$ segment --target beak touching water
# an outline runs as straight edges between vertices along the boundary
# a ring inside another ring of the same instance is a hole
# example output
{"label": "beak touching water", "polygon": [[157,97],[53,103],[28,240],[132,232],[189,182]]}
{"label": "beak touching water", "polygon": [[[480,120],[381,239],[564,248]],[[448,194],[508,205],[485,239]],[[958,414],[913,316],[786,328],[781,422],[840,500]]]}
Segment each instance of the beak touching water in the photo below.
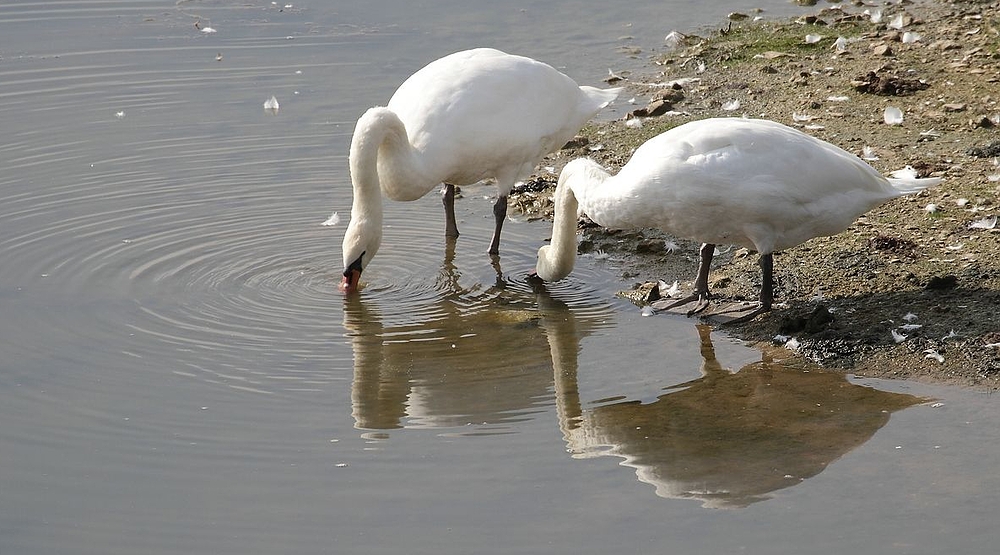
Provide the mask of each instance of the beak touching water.
{"label": "beak touching water", "polygon": [[339,287],[339,289],[345,293],[353,293],[358,291],[360,279],[362,271],[362,258],[364,254],[363,252],[359,257],[345,268],[342,281]]}

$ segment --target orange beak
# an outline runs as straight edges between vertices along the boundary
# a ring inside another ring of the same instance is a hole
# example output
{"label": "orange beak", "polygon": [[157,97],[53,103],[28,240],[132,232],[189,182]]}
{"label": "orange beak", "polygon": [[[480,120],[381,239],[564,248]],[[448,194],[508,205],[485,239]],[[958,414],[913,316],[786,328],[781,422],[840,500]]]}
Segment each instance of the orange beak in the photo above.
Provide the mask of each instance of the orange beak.
{"label": "orange beak", "polygon": [[351,269],[345,274],[339,287],[340,290],[346,294],[358,292],[361,273],[359,270]]}

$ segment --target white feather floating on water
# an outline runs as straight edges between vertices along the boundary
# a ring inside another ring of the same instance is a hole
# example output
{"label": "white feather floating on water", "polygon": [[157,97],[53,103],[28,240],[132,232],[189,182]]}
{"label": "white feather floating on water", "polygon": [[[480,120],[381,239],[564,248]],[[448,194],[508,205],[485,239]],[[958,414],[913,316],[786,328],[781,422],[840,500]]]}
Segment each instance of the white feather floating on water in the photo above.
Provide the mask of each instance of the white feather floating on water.
{"label": "white feather floating on water", "polygon": [[330,217],[320,225],[327,226],[337,226],[340,222],[340,218],[338,212],[334,211]]}
{"label": "white feather floating on water", "polygon": [[273,114],[277,113],[279,109],[279,104],[275,96],[272,95],[263,105],[265,111],[267,111]]}
{"label": "white feather floating on water", "polygon": [[969,229],[986,229],[988,230],[996,228],[998,220],[998,216],[994,216],[989,218],[985,218],[971,222],[969,225]]}
{"label": "white feather floating on water", "polygon": [[646,306],[642,308],[641,312],[641,316],[646,317],[652,316],[656,313],[654,308],[650,306]]}
{"label": "white feather floating on water", "polygon": [[899,108],[890,106],[885,109],[883,116],[885,123],[889,125],[901,125],[903,122],[903,113]]}

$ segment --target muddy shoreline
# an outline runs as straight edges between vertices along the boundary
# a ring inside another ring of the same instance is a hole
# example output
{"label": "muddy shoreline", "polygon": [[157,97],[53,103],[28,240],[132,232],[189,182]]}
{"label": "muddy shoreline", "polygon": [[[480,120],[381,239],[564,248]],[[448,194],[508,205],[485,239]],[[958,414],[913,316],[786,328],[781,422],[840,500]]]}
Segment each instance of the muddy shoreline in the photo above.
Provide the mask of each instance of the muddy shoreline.
{"label": "muddy shoreline", "polygon": [[[732,14],[723,28],[681,36],[652,52],[622,45],[646,70],[621,75],[616,85],[627,87],[616,106],[622,118],[593,124],[582,130],[580,140],[545,160],[540,171],[511,197],[511,206],[529,218],[551,218],[551,192],[560,169],[568,160],[587,155],[616,172],[641,142],[679,124],[709,117],[761,117],[785,123],[860,155],[883,174],[911,165],[921,176],[941,176],[945,181],[936,188],[882,205],[837,236],[817,239],[775,255],[776,309],[746,324],[727,327],[725,332],[755,345],[776,347],[783,356],[802,357],[863,376],[906,379],[997,389],[1000,385],[1000,226],[996,221],[1000,206],[1000,3],[935,0],[916,4],[867,6],[819,2],[810,15],[792,20],[755,19],[755,14]],[[579,251],[617,269],[622,279],[622,295],[643,306],[653,285],[661,281],[689,292],[697,264],[697,243],[650,230],[620,232],[598,228],[583,219]],[[717,302],[736,303],[755,300],[761,283],[756,253],[720,247],[709,281]],[[902,124],[885,123],[886,108],[897,108],[902,115]]]}

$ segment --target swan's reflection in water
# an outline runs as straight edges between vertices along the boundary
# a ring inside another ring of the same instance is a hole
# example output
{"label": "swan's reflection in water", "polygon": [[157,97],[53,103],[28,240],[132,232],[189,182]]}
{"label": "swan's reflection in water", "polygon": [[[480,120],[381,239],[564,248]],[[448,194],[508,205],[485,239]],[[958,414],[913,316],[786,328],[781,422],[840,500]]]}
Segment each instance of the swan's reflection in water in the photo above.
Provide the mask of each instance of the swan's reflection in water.
{"label": "swan's reflection in water", "polygon": [[[569,451],[577,458],[612,455],[624,458],[623,464],[634,468],[640,481],[653,485],[660,497],[699,499],[705,507],[741,508],[768,498],[770,493],[796,484],[823,471],[828,465],[868,440],[888,421],[891,413],[924,401],[913,396],[882,391],[850,383],[842,373],[780,366],[766,360],[748,365],[736,372],[726,371],[716,359],[708,326],[697,326],[703,363],[701,378],[671,387],[653,403],[623,402],[581,410],[575,372],[565,369],[556,372],[558,413]],[[571,355],[568,360],[557,360],[557,365],[575,366]]]}
{"label": "swan's reflection in water", "polygon": [[502,433],[510,430],[510,425],[552,406],[552,367],[548,339],[540,323],[552,304],[563,318],[574,317],[573,348],[578,348],[580,339],[611,318],[611,305],[593,305],[593,292],[580,296],[586,300],[569,304],[535,292],[525,281],[504,280],[498,261],[494,259],[495,284],[461,287],[462,277],[452,262],[454,252],[450,244],[432,297],[410,308],[387,304],[382,310],[358,295],[346,298],[343,317],[354,351],[353,412],[356,428],[381,430],[405,427],[455,427],[473,425],[466,433],[475,434]]}
{"label": "swan's reflection in water", "polygon": [[[823,471],[825,467],[872,437],[889,419],[892,412],[924,401],[912,396],[881,391],[849,383],[843,373],[787,367],[764,360],[731,373],[716,360],[708,326],[697,326],[703,377],[664,388],[665,393],[649,404],[629,401],[589,406],[581,400],[577,378],[581,340],[610,321],[610,307],[557,299],[544,289],[533,290],[523,283],[505,282],[497,268],[497,284],[461,289],[457,272],[446,257],[436,298],[426,301],[428,318],[412,318],[398,325],[385,325],[380,311],[358,296],[347,299],[344,314],[354,352],[353,415],[358,429],[473,426],[471,434],[511,432],[513,423],[550,410],[554,385],[557,417],[569,451],[577,458],[611,455],[624,458],[642,482],[652,484],[660,497],[699,499],[709,507],[743,507],[768,498],[770,493],[796,484]],[[601,391],[590,398],[614,398],[620,391]],[[628,353],[613,353],[607,360],[628,360]]]}

